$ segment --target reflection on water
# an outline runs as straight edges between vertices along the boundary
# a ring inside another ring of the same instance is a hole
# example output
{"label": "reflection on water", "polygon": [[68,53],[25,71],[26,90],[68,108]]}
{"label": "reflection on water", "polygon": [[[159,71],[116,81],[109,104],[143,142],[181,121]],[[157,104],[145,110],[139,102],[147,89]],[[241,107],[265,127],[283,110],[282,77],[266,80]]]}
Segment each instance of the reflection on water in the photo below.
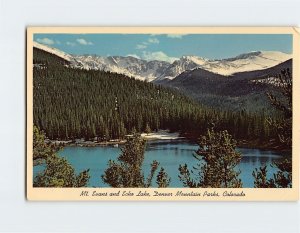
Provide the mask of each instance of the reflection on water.
{"label": "reflection on water", "polygon": [[[198,147],[197,145],[186,141],[178,140],[174,141],[148,141],[145,154],[145,159],[143,165],[143,170],[146,177],[150,170],[150,165],[154,159],[155,160],[159,161],[161,166],[163,166],[168,174],[171,178],[171,187],[182,187],[182,183],[179,181],[178,176],[179,173],[178,168],[180,164],[187,164],[190,169],[199,162],[193,156]],[[115,160],[120,153],[120,148],[112,147],[67,147],[58,153],[67,159],[74,167],[77,173],[89,167],[91,176],[89,186],[94,187],[103,187],[107,185],[102,182],[101,177],[107,167],[107,164],[110,159]],[[243,183],[243,187],[253,187],[253,181],[252,172],[254,169],[264,165],[268,165],[269,177],[272,177],[277,170],[269,165],[283,156],[278,153],[270,151],[264,151],[256,149],[250,149],[240,148],[238,149],[242,154],[242,160],[238,167],[242,172],[240,176]],[[38,166],[34,168],[34,174],[42,170],[44,166]]]}

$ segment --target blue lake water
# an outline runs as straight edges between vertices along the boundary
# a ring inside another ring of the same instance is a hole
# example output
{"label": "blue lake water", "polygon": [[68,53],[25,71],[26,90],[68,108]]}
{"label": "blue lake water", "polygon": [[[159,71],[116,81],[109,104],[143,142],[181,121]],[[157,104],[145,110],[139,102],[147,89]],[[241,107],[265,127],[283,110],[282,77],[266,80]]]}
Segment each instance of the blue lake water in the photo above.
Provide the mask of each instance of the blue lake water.
{"label": "blue lake water", "polygon": [[[166,171],[171,178],[170,187],[183,187],[178,177],[179,172],[178,168],[180,164],[187,164],[190,169],[198,162],[193,156],[198,147],[197,145],[186,141],[177,140],[169,141],[163,140],[165,141],[148,141],[145,154],[145,159],[143,165],[143,169],[145,177],[147,176],[150,170],[150,165],[153,160],[157,160]],[[100,147],[80,147],[68,146],[57,154],[66,158],[75,169],[77,173],[85,169],[90,169],[90,176],[89,187],[107,187],[107,185],[102,182],[101,176],[104,172],[110,159],[115,160],[121,152],[120,148],[110,146]],[[268,173],[271,178],[276,171],[277,170],[269,165],[274,161],[279,159],[283,156],[276,152],[254,149],[239,148],[238,150],[242,153],[242,160],[238,167],[241,171],[240,177],[243,183],[243,187],[253,187],[253,182],[252,171],[256,168],[258,168],[263,165],[268,165]],[[34,175],[43,169],[42,165],[34,167]],[[153,184],[155,187],[155,180]]]}

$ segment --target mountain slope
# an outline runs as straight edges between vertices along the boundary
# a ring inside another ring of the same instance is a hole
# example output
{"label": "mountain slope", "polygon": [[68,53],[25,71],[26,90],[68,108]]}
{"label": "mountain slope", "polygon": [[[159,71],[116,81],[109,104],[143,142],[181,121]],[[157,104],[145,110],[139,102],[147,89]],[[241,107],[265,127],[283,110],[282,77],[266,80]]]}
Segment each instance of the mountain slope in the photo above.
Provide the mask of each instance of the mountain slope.
{"label": "mountain slope", "polygon": [[[150,126],[152,130],[167,129],[184,132],[188,130],[196,128],[200,129],[204,128],[206,122],[202,115],[213,117],[216,113],[210,109],[203,106],[194,100],[173,89],[161,87],[150,82],[139,81],[120,74],[96,70],[91,70],[69,67],[66,63],[67,61],[51,53],[35,48],[33,60],[34,64],[33,75],[33,102],[34,106],[33,111],[34,124],[46,132],[47,136],[52,139],[65,139],[83,138],[95,140],[108,140],[112,138],[122,138],[133,131],[143,132],[145,128]],[[36,66],[39,64],[43,64],[43,66]],[[190,119],[193,114],[194,118]]]}
{"label": "mountain slope", "polygon": [[203,58],[201,58],[194,56],[184,56],[177,60],[175,61],[167,67],[167,69],[158,77],[153,81],[157,83],[158,83],[174,79],[177,76],[183,72],[187,70],[191,70],[196,68],[204,64],[207,60]]}
{"label": "mountain slope", "polygon": [[274,85],[274,78],[270,80],[269,76],[273,77],[283,69],[289,68],[292,71],[292,60],[289,60],[278,65],[264,70],[236,73],[229,77],[210,72],[206,70],[199,68],[189,71],[184,72],[172,80],[163,83],[164,86],[172,87],[178,90],[208,106],[216,107],[224,109],[238,110],[243,109],[254,111],[265,109],[270,107],[265,94],[266,91],[276,91],[276,85]]}
{"label": "mountain slope", "polygon": [[145,80],[151,82],[163,73],[164,73],[166,68],[170,65],[168,62],[160,61],[148,61],[140,59],[130,56],[125,57],[121,56],[112,56],[106,57],[96,56],[92,56],[75,56],[76,61],[81,64],[81,67],[85,69],[90,69],[108,71],[126,75],[141,80]]}
{"label": "mountain slope", "polygon": [[38,43],[34,41],[33,43],[33,47],[44,51],[56,56],[69,62],[74,61],[74,60],[73,56],[55,48],[50,47],[43,44]]}
{"label": "mountain slope", "polygon": [[192,70],[196,68],[201,68],[211,72],[227,76],[233,75],[234,73],[265,69],[279,64],[291,58],[291,55],[280,52],[271,51],[260,52],[251,52],[246,54],[242,54],[233,58],[218,60],[209,60],[201,57],[193,56],[184,56],[170,64],[170,63],[162,61],[148,61],[132,57],[112,56],[108,57],[94,56],[76,56],[75,59],[86,69],[91,69],[102,70],[124,74],[128,76],[134,77],[140,80],[152,81],[159,83],[169,80],[171,80],[186,70]]}
{"label": "mountain slope", "polygon": [[[96,70],[90,70],[79,68],[73,68],[67,60],[38,48],[34,48],[33,67],[33,118],[34,124],[44,131],[50,139],[71,140],[78,138],[84,138],[88,140],[106,141],[112,139],[122,139],[125,135],[134,131],[141,132],[149,127],[153,130],[166,129],[173,131],[178,131],[186,135],[197,138],[206,131],[210,121],[217,122],[220,130],[226,129],[237,139],[246,139],[269,138],[271,130],[269,126],[265,124],[265,113],[250,113],[244,110],[236,112],[208,107],[173,89],[160,86],[149,82],[139,81],[121,74]],[[197,73],[209,82],[217,83],[228,78],[198,68]],[[190,80],[182,76],[175,79],[178,83]],[[191,77],[197,81],[198,77]],[[215,107],[214,102],[211,106]],[[212,99],[218,101],[218,98]]]}
{"label": "mountain slope", "polygon": [[209,71],[228,76],[229,75],[233,75],[234,73],[250,71],[257,70],[261,70],[272,67],[281,63],[287,60],[291,59],[291,55],[276,51],[259,51],[255,52],[252,52],[240,55],[233,58],[218,60],[210,61],[202,65],[201,67]]}

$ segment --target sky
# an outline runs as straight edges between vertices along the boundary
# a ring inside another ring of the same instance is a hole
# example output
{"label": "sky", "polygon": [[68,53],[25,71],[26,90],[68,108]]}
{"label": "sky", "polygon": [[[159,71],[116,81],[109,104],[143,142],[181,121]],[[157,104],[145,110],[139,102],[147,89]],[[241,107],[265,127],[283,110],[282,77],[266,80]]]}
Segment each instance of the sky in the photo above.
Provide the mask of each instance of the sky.
{"label": "sky", "polygon": [[82,55],[87,54],[103,56],[132,56],[148,60],[162,60],[171,62],[185,55],[193,55],[209,59],[219,59],[235,57],[235,56],[253,51],[280,51],[286,53],[292,53],[292,34],[34,34],[34,41],[59,49],[70,54]]}

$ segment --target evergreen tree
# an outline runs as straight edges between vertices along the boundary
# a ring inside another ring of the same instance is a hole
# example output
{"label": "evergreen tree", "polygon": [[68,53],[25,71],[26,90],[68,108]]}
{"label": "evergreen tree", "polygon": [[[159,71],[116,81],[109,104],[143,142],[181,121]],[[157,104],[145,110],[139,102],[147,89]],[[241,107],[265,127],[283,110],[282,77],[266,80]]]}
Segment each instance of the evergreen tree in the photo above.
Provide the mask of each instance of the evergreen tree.
{"label": "evergreen tree", "polygon": [[[129,188],[146,187],[150,187],[155,173],[158,168],[159,164],[157,161],[152,161],[150,173],[147,179],[145,179],[142,170],[142,164],[144,160],[145,144],[145,140],[141,138],[139,134],[135,134],[131,137],[128,137],[127,141],[123,148],[122,147],[122,152],[118,158],[118,161],[114,161],[110,160],[107,168],[102,176],[102,180],[106,183],[113,187],[124,187]],[[166,173],[164,171],[157,179],[159,186],[163,186],[167,187],[169,184],[169,179]]]}
{"label": "evergreen tree", "polygon": [[254,178],[254,187],[257,188],[291,188],[292,186],[292,163],[290,159],[283,159],[285,160],[275,162],[270,166],[272,166],[278,169],[277,173],[273,174],[273,178],[267,179],[267,166],[260,167],[259,169],[255,169],[252,174]]}
{"label": "evergreen tree", "polygon": [[77,177],[73,167],[68,163],[66,159],[53,154],[46,159],[46,166],[45,170],[37,175],[34,179],[34,187],[85,187],[87,184],[90,177],[89,174],[89,170],[82,171]]}
{"label": "evergreen tree", "polygon": [[275,188],[274,180],[273,179],[269,180],[267,178],[267,166],[263,166],[258,169],[256,167],[255,169],[252,174],[252,175],[254,178],[254,187],[257,188]]}
{"label": "evergreen tree", "polygon": [[[82,171],[77,177],[73,167],[69,164],[65,158],[59,157],[56,153],[59,147],[53,146],[45,143],[45,134],[41,131],[35,126],[33,128],[33,165],[46,164],[45,169],[34,177],[33,184],[34,187],[83,187],[87,185],[90,177],[89,174],[89,170]],[[37,161],[41,161],[38,164]]]}
{"label": "evergreen tree", "polygon": [[[236,171],[236,167],[239,163],[241,159],[241,154],[236,151],[236,141],[232,137],[226,130],[224,131],[216,132],[213,128],[207,130],[207,135],[202,136],[198,144],[199,148],[194,156],[199,162],[195,168],[190,172],[186,164],[181,166],[180,164],[179,169],[180,174],[179,177],[185,187],[189,187],[196,188],[194,187],[227,188],[238,188],[242,187],[242,183],[239,177],[240,171]],[[192,178],[191,174],[196,174],[197,179]]]}
{"label": "evergreen tree", "polygon": [[51,156],[57,151],[60,149],[59,147],[54,145],[44,143],[46,138],[44,132],[39,130],[38,127],[37,128],[34,124],[33,129],[33,161],[34,165],[38,165],[40,163],[44,162],[47,157]]}
{"label": "evergreen tree", "polygon": [[[292,140],[292,73],[288,70],[284,70],[278,75],[274,77],[279,81],[278,85],[284,98],[280,100],[278,97],[271,93],[266,93],[269,99],[271,104],[278,110],[282,112],[284,119],[280,121],[270,118],[267,119],[267,122],[276,130],[278,138],[278,142],[281,146],[291,152]],[[289,157],[273,163],[272,166],[277,168],[279,171],[273,175],[273,178],[267,180],[267,167],[265,166],[254,170],[252,174],[254,178],[254,186],[258,188],[288,188],[292,187],[292,162],[290,156],[285,156]]]}
{"label": "evergreen tree", "polygon": [[164,169],[165,168],[161,168],[161,169],[158,174],[157,177],[157,178],[156,182],[159,188],[165,188],[169,186],[171,180],[168,176]]}
{"label": "evergreen tree", "polygon": [[147,123],[145,128],[145,132],[148,136],[150,132],[151,134],[151,129],[148,123]]}
{"label": "evergreen tree", "polygon": [[281,112],[284,117],[282,120],[278,120],[271,118],[267,119],[268,123],[274,128],[276,129],[277,135],[280,143],[285,146],[289,149],[292,144],[292,74],[288,69],[283,71],[278,75],[274,77],[279,81],[278,85],[280,89],[281,93],[281,99],[277,96],[270,92],[266,93],[268,97],[270,102],[275,108]]}

